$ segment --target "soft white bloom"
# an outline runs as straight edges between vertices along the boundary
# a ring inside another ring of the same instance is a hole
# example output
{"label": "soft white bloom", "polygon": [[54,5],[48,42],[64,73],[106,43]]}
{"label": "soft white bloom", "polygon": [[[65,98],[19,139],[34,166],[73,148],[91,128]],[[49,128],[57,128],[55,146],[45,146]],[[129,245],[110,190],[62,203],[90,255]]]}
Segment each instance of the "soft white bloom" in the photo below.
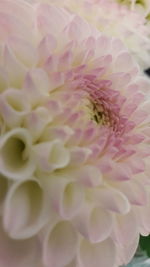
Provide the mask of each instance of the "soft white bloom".
{"label": "soft white bloom", "polygon": [[103,34],[95,27],[78,15],[63,8],[49,4],[30,4],[23,0],[0,0],[0,160],[0,266],[7,267],[117,267],[130,261],[133,256],[138,244],[140,234],[147,235],[150,231],[150,203],[149,164],[150,110],[149,94],[150,82],[142,75],[138,65],[120,40]]}

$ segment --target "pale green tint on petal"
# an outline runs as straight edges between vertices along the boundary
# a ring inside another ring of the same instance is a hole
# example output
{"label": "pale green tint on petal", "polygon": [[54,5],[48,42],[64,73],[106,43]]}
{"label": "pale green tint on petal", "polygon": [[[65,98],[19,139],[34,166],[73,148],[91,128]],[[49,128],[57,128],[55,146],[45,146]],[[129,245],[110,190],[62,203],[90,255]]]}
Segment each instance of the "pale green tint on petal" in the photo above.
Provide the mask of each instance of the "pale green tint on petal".
{"label": "pale green tint on petal", "polygon": [[[4,91],[5,91],[5,90],[8,86],[8,82],[7,75],[3,68],[1,66],[0,68],[0,93]],[[1,50],[1,46],[0,48]]]}
{"label": "pale green tint on petal", "polygon": [[32,179],[27,181],[16,183],[11,187],[7,194],[7,195],[4,207],[4,217],[3,219],[4,227],[11,237],[15,239],[25,239],[30,237],[36,234],[46,223],[50,215],[47,200],[45,197],[44,192],[40,185],[36,180]]}
{"label": "pale green tint on petal", "polygon": [[6,195],[7,194],[8,184],[7,178],[0,174],[0,207],[2,205]]}
{"label": "pale green tint on petal", "polygon": [[79,258],[79,262],[81,262],[81,266],[84,267],[115,267],[115,256],[116,251],[115,246],[112,240],[110,239],[108,239],[104,241],[97,244],[91,244],[89,241],[85,240],[82,241],[80,247]]}
{"label": "pale green tint on petal", "polygon": [[20,128],[16,128],[3,135],[3,136],[0,141],[0,172],[5,176],[11,179],[17,180],[20,179],[25,179],[29,178],[32,174],[35,168],[35,163],[33,162],[31,150],[32,141],[29,133],[26,129]]}
{"label": "pale green tint on petal", "polygon": [[47,236],[44,246],[44,260],[45,266],[50,267],[61,267],[65,266],[70,263],[73,259],[76,253],[77,247],[77,234],[75,230],[72,225],[68,222],[67,221],[63,221],[59,223],[58,223]]}

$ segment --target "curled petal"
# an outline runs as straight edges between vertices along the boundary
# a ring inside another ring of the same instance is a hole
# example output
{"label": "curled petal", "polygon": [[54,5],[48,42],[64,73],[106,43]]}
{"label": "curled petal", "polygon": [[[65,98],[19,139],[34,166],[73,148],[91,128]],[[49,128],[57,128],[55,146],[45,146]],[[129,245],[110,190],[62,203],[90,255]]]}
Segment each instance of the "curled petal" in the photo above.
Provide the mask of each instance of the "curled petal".
{"label": "curled petal", "polygon": [[7,194],[4,206],[4,215],[3,222],[5,230],[8,232],[9,236],[15,239],[25,239],[33,236],[46,224],[49,217],[49,210],[46,197],[45,197],[43,189],[40,185],[34,178],[30,180],[24,181],[16,183],[11,187]]}
{"label": "curled petal", "polygon": [[41,169],[46,172],[50,171],[54,171],[55,169],[59,169],[64,167],[68,165],[70,158],[69,150],[66,148],[65,148],[63,144],[60,140],[56,139],[56,140],[49,142],[45,142],[34,146],[34,151],[36,156],[39,169]]}
{"label": "curled petal", "polygon": [[18,90],[14,89],[8,89],[1,95],[0,102],[0,109],[3,119],[4,119],[7,126],[11,128],[15,126],[19,126],[21,124],[24,117],[30,110],[30,105],[27,100],[26,95]]}
{"label": "curled petal", "polygon": [[0,174],[0,207],[1,207],[7,194],[8,187],[8,183],[7,178]]}
{"label": "curled petal", "polygon": [[69,127],[65,125],[63,126],[53,127],[51,126],[46,128],[42,136],[42,140],[44,141],[53,140],[54,138],[58,139],[57,138],[61,140],[62,142],[66,143],[70,138],[73,134],[74,133],[73,129],[72,129]]}
{"label": "curled petal", "polygon": [[114,189],[110,187],[101,187],[103,188],[95,189],[91,190],[89,193],[92,200],[104,208],[114,212],[124,214],[128,213],[131,207],[127,198],[127,197],[118,190]]}
{"label": "curled petal", "polygon": [[73,259],[76,253],[77,245],[77,237],[76,232],[72,225],[69,222],[65,221],[61,221],[61,222],[55,225],[55,226],[50,232],[47,236],[47,237],[44,244],[44,252],[43,250],[44,257],[43,255],[45,265],[49,267],[62,267],[70,263]]}
{"label": "curled petal", "polygon": [[27,130],[22,128],[15,128],[7,133],[1,137],[0,142],[0,172],[5,176],[11,179],[15,180],[22,179],[20,180],[26,179],[31,176],[35,168],[35,164],[32,157],[31,148],[32,142],[31,137]]}
{"label": "curled petal", "polygon": [[[83,205],[84,195],[83,188],[77,184],[73,181],[72,177],[63,177],[63,172],[62,174],[60,173],[59,175],[50,177],[45,181],[45,187],[47,191],[48,196],[49,196],[52,207],[55,211],[61,215],[61,217],[66,218],[64,219],[69,219],[75,216],[80,210]],[[72,183],[71,181],[72,178]]]}
{"label": "curled petal", "polygon": [[73,223],[81,234],[87,239],[91,241],[93,243],[97,243],[102,241],[109,237],[111,233],[113,225],[113,218],[111,214],[100,207],[86,207],[84,206],[80,213],[74,218],[73,219]]}

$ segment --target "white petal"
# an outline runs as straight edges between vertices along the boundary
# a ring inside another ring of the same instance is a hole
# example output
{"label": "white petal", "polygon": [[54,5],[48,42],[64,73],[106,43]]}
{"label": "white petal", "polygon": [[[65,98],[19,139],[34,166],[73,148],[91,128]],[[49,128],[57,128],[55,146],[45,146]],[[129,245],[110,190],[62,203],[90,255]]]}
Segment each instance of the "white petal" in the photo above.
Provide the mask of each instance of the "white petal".
{"label": "white petal", "polygon": [[8,236],[4,231],[1,225],[0,226],[0,266],[5,267],[26,267],[28,266],[37,267],[41,257],[41,249],[38,240],[34,239],[20,240],[14,240],[8,237]]}
{"label": "white petal", "polygon": [[112,215],[108,212],[99,207],[93,207],[93,208],[86,206],[85,205],[78,215],[74,218],[73,219],[73,223],[81,234],[87,239],[88,239],[93,243],[101,242],[102,241],[106,239],[111,233],[113,225],[113,220]]}
{"label": "white petal", "polygon": [[79,262],[81,262],[81,266],[84,267],[113,267],[117,266],[115,264],[116,251],[115,246],[112,240],[110,239],[108,239],[104,241],[97,244],[92,244],[87,241],[88,240],[83,240],[80,246]]}
{"label": "white petal", "polygon": [[73,175],[77,180],[80,183],[87,187],[93,187],[97,186],[101,184],[103,179],[102,175],[98,168],[95,167],[91,165],[84,165],[83,167],[79,168],[72,173],[72,177]]}
{"label": "white petal", "polygon": [[27,94],[29,103],[30,103],[34,106],[41,102],[44,98],[49,96],[49,87],[50,87],[48,75],[47,74],[43,69],[39,68],[33,68],[35,69],[30,69],[30,71],[26,74],[23,86],[23,91]]}
{"label": "white petal", "polygon": [[146,205],[147,201],[147,194],[145,189],[143,185],[137,181],[135,180],[131,180],[133,181],[126,181],[122,183],[118,183],[117,186],[120,191],[126,196],[131,204],[136,205]]}
{"label": "white petal", "polygon": [[116,266],[121,266],[125,264],[125,265],[129,263],[133,257],[137,249],[139,242],[139,236],[137,236],[134,241],[130,244],[128,244],[128,243],[123,246],[119,245],[115,247],[117,247],[117,261],[118,265]]}
{"label": "white petal", "polygon": [[53,35],[49,34],[47,34],[42,40],[39,45],[38,48],[39,53],[40,57],[40,59],[41,63],[45,62],[51,54],[56,48],[57,47],[57,43],[55,37]]}
{"label": "white petal", "polygon": [[[42,4],[38,6],[37,7],[37,23],[39,31],[44,35],[51,34],[57,37],[58,36],[59,36],[68,22],[69,13],[67,13],[64,9],[60,9],[54,6],[46,4]],[[59,24],[59,28],[58,26]]]}
{"label": "white petal", "polygon": [[62,267],[66,265],[72,261],[76,253],[77,241],[77,235],[75,230],[72,225],[68,222],[67,221],[63,221],[59,223],[52,229],[52,230],[47,237],[45,241],[44,248],[44,262],[46,266],[51,267]]}
{"label": "white petal", "polygon": [[21,239],[25,239],[30,237],[37,233],[43,226],[47,221],[49,216],[49,209],[47,201],[45,198],[44,191],[36,180],[32,179],[27,181],[16,183],[11,187],[7,195],[4,206],[4,225],[5,229],[9,234],[12,238]]}
{"label": "white petal", "polygon": [[0,140],[0,172],[5,176],[15,180],[20,179],[26,179],[31,176],[35,168],[35,164],[33,161],[31,150],[32,141],[29,132],[25,129],[21,128],[17,128],[10,131],[4,135],[3,136]]}
{"label": "white petal", "polygon": [[98,204],[104,208],[109,210],[115,212],[119,213],[124,214],[128,213],[130,209],[130,205],[128,199],[119,191],[111,187],[103,187],[96,189],[98,188],[93,189],[89,192],[90,196],[91,199]]}
{"label": "white petal", "polygon": [[68,149],[64,147],[63,143],[58,139],[55,140],[50,142],[45,142],[34,146],[34,150],[37,160],[39,168],[40,169],[45,171],[45,172],[49,171],[53,171],[53,170],[62,168],[68,165],[70,158],[69,150]]}
{"label": "white petal", "polygon": [[90,149],[82,147],[74,147],[70,149],[71,154],[71,158],[70,163],[71,165],[75,165],[84,164],[87,160],[90,155],[91,155],[92,151]]}
{"label": "white petal", "polygon": [[120,53],[116,59],[115,66],[115,70],[120,72],[124,71],[128,71],[132,69],[134,66],[135,68],[134,63],[132,56],[127,52],[123,52],[121,53]]}
{"label": "white petal", "polygon": [[27,100],[26,95],[22,92],[16,89],[7,89],[7,90],[2,93],[4,94],[1,94],[0,103],[0,111],[3,118],[6,124],[9,128],[13,128],[16,126],[20,126],[22,122],[25,115],[29,112],[30,108],[30,106]]}
{"label": "white petal", "polygon": [[71,179],[73,177],[63,177],[63,173],[59,172],[61,173],[58,175],[52,175],[46,179],[45,178],[45,182],[44,186],[50,200],[52,207],[56,212],[60,214],[60,216],[66,219],[68,219],[76,215],[82,207],[83,203],[84,195],[83,188],[79,185],[72,181],[71,183]]}
{"label": "white petal", "polygon": [[133,211],[130,211],[130,212],[124,215],[117,215],[115,218],[117,219],[114,221],[113,234],[113,238],[119,245],[123,246],[126,244],[131,244],[135,239],[139,233],[138,225],[136,217]]}
{"label": "white petal", "polygon": [[32,67],[36,66],[38,59],[37,51],[34,48],[31,44],[22,38],[20,38],[15,36],[8,38],[8,43],[9,45],[13,50],[16,56],[25,66],[29,67],[33,68]]}
{"label": "white petal", "polygon": [[25,66],[20,62],[16,59],[11,50],[6,46],[4,52],[4,64],[5,70],[6,70],[8,75],[8,79],[11,85],[15,87],[20,88],[22,84],[24,78],[27,70]]}
{"label": "white petal", "polygon": [[41,140],[41,136],[44,130],[44,135],[45,133],[45,128],[52,120],[52,118],[50,114],[49,113],[48,109],[47,109],[43,107],[38,107],[38,108],[34,110],[28,114],[26,116],[24,120],[24,127],[28,129],[30,132],[35,143],[40,137],[40,141]]}
{"label": "white petal", "polygon": [[42,141],[46,141],[53,140],[58,138],[59,139],[64,143],[66,143],[70,138],[73,134],[74,133],[73,129],[69,128],[71,127],[65,126],[67,125],[52,127],[50,124],[50,127],[47,127],[44,132],[42,136]]}

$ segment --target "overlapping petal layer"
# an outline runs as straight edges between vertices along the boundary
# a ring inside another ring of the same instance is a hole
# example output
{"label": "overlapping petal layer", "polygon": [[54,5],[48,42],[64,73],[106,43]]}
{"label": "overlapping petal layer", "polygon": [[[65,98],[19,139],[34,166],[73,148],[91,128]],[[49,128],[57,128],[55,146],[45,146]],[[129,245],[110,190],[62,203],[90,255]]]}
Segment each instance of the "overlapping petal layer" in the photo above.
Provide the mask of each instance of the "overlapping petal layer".
{"label": "overlapping petal layer", "polygon": [[64,7],[68,9],[72,12],[78,14],[95,26],[99,30],[110,36],[119,37],[135,58],[140,64],[142,68],[148,68],[150,60],[150,27],[149,22],[150,6],[149,1],[137,1],[105,0],[43,0],[28,0],[31,2],[45,2],[50,3],[56,6],[60,6]]}
{"label": "overlapping petal layer", "polygon": [[[129,261],[134,254],[140,233],[147,234],[150,228],[146,212],[149,206],[149,192],[148,167],[150,150],[148,146],[150,134],[149,127],[150,118],[149,111],[150,104],[149,97],[150,82],[142,76],[137,65],[126,49],[118,39],[106,37],[80,17],[61,8],[48,4],[28,4],[22,0],[1,0],[0,7],[5,28],[0,30],[0,128],[0,202],[2,242],[0,249],[0,257],[3,267],[11,266],[48,267],[84,267],[91,266],[116,267]],[[19,12],[12,12],[16,7]],[[18,255],[18,245],[21,251]]]}

